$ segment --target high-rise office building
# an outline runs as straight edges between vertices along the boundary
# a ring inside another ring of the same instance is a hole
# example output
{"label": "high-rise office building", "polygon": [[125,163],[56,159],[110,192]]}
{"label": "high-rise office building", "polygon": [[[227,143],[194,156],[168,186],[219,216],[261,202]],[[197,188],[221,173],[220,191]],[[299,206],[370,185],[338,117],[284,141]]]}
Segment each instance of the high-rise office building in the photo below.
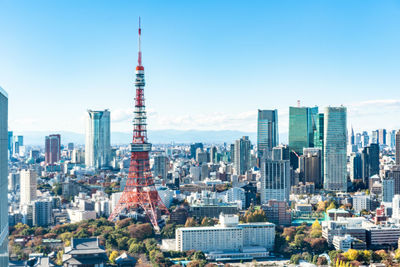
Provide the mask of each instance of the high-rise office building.
{"label": "high-rise office building", "polygon": [[290,153],[288,145],[280,145],[278,146],[273,148],[272,153],[272,159],[275,160],[290,160]]}
{"label": "high-rise office building", "polygon": [[373,131],[372,132],[371,139],[371,143],[378,144],[379,144],[379,130],[375,130]]}
{"label": "high-rise office building", "polygon": [[19,154],[20,152],[20,147],[22,147],[24,142],[23,141],[23,136],[14,136],[13,147],[13,154]]}
{"label": "high-rise office building", "polygon": [[350,140],[350,145],[355,145],[355,136],[354,131],[352,126],[351,131],[350,139],[349,142]]}
{"label": "high-rise office building", "polygon": [[8,141],[8,96],[6,92],[0,87],[0,266],[8,266],[8,202],[7,192],[8,188],[8,149],[9,145]]}
{"label": "high-rise office building", "polygon": [[88,110],[88,113],[86,129],[85,157],[85,165],[88,167],[100,168],[109,167],[111,159],[110,132],[110,114],[109,110],[98,111]]}
{"label": "high-rise office building", "polygon": [[312,107],[314,108],[306,107],[289,107],[289,145],[290,149],[295,151],[299,155],[301,155],[304,147],[314,147],[314,132],[316,129],[316,122],[318,115],[318,107]]}
{"label": "high-rise office building", "polygon": [[67,144],[67,148],[70,152],[71,151],[74,149],[74,143],[71,142]]}
{"label": "high-rise office building", "polygon": [[396,141],[395,144],[396,142],[395,153],[396,161],[396,165],[400,165],[400,130],[398,130],[395,137]]}
{"label": "high-rise office building", "polygon": [[357,148],[361,148],[361,133],[356,133],[355,139],[355,143],[357,146]]}
{"label": "high-rise office building", "polygon": [[347,191],[347,160],[346,156],[347,138],[347,108],[342,106],[340,107],[325,107],[324,126],[324,178],[324,189],[335,191]]}
{"label": "high-rise office building", "polygon": [[14,192],[20,187],[20,173],[18,173],[10,172],[8,176],[8,190]]}
{"label": "high-rise office building", "polygon": [[268,154],[272,151],[273,147],[277,146],[279,142],[278,125],[278,112],[275,108],[275,110],[258,110],[257,134],[257,148],[260,155],[265,154],[262,152],[267,151]]}
{"label": "high-rise office building", "polygon": [[52,201],[48,199],[40,199],[42,200],[37,200],[32,203],[33,209],[33,225],[36,226],[47,226],[52,224]]}
{"label": "high-rise office building", "polygon": [[165,155],[160,154],[155,156],[154,157],[154,162],[153,167],[154,177],[158,177],[162,179],[167,179],[168,167],[169,158]]}
{"label": "high-rise office building", "polygon": [[392,200],[394,196],[394,190],[395,186],[394,179],[388,178],[382,180],[382,201],[385,202],[392,202]]}
{"label": "high-rise office building", "polygon": [[394,183],[394,193],[395,195],[400,194],[400,166],[398,165],[397,165],[390,167],[388,171],[387,169],[385,172],[385,179],[393,179]]}
{"label": "high-rise office building", "polygon": [[319,148],[303,148],[303,155],[299,159],[299,180],[305,183],[310,182],[314,183],[317,188],[322,188],[322,176],[323,174],[321,170],[322,164],[322,150]]}
{"label": "high-rise office building", "polygon": [[251,143],[248,136],[244,136],[240,139],[235,141],[234,152],[234,166],[236,171],[238,175],[243,175],[252,167],[251,164]]}
{"label": "high-rise office building", "polygon": [[387,141],[386,138],[387,134],[386,133],[386,129],[379,129],[378,132],[378,144],[383,145],[387,145]]}
{"label": "high-rise office building", "polygon": [[379,173],[379,145],[375,143],[371,143],[370,145],[364,148],[361,155],[362,169],[362,177],[365,183],[368,185],[369,178],[374,175]]}
{"label": "high-rise office building", "polygon": [[20,201],[21,205],[28,204],[33,201],[36,200],[37,196],[37,174],[34,170],[28,169],[30,170],[21,170],[20,175]]}
{"label": "high-rise office building", "polygon": [[267,204],[269,200],[289,201],[291,172],[290,169],[290,164],[289,160],[273,160],[269,158],[263,158],[261,164],[261,184],[260,195],[262,204]]}
{"label": "high-rise office building", "polygon": [[45,137],[45,163],[48,165],[53,165],[61,160],[61,136],[58,134],[54,134]]}
{"label": "high-rise office building", "polygon": [[370,142],[369,138],[370,139],[368,134],[365,130],[362,134],[361,139],[361,147],[365,147],[369,145],[369,140]]}
{"label": "high-rise office building", "polygon": [[193,143],[195,144],[191,144],[190,147],[190,158],[194,158],[195,160],[196,156],[196,152],[199,147],[202,151],[203,149],[203,144],[201,143]]}
{"label": "high-rise office building", "polygon": [[351,153],[350,156],[350,167],[349,169],[350,173],[350,177],[351,181],[357,180],[358,179],[362,179],[362,162],[360,153]]}
{"label": "high-rise office building", "polygon": [[396,140],[395,135],[396,137],[396,131],[394,130],[392,130],[387,132],[387,139],[386,137],[387,144],[391,149],[395,148],[395,144]]}
{"label": "high-rise office building", "polygon": [[212,146],[210,149],[209,153],[210,157],[209,155],[210,161],[211,163],[215,163],[219,162],[217,160],[218,156],[217,152],[217,148],[216,146]]}
{"label": "high-rise office building", "polygon": [[209,155],[205,150],[204,152],[201,148],[197,148],[196,153],[196,158],[195,158],[198,163],[208,162],[208,159]]}

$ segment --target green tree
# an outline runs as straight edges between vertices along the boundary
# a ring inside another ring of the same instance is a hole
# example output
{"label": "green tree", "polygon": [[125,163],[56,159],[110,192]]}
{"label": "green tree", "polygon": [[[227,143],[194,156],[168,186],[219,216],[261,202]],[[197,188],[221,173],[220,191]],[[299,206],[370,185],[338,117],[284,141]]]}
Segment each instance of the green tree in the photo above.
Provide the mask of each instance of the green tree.
{"label": "green tree", "polygon": [[60,183],[56,183],[53,185],[52,192],[57,196],[61,196],[62,194],[62,185]]}
{"label": "green tree", "polygon": [[197,251],[193,254],[192,259],[195,260],[206,260],[205,254],[201,251]]}
{"label": "green tree", "polygon": [[114,250],[113,250],[110,255],[109,257],[109,261],[114,264],[115,264],[115,260],[119,255],[118,251]]}
{"label": "green tree", "polygon": [[326,211],[329,211],[331,209],[336,209],[336,206],[334,202],[331,202],[329,206],[327,207]]}
{"label": "green tree", "polygon": [[137,243],[133,242],[132,242],[129,248],[129,252],[132,253],[146,253],[147,249],[146,251],[146,245],[142,242]]}
{"label": "green tree", "polygon": [[193,227],[197,226],[197,224],[194,218],[190,217],[188,217],[185,223],[185,227]]}
{"label": "green tree", "polygon": [[295,264],[299,264],[299,262],[301,258],[299,254],[295,254],[293,255],[292,255],[290,259],[290,263]]}
{"label": "green tree", "polygon": [[63,250],[61,250],[57,252],[56,263],[57,265],[61,266],[63,263],[63,258],[62,260],[63,256]]}

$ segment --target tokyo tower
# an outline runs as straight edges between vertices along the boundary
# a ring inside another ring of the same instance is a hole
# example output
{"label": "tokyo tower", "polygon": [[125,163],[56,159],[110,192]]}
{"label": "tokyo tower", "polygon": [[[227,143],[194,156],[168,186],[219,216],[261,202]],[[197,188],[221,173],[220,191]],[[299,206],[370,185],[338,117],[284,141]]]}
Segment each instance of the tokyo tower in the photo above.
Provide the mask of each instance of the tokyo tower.
{"label": "tokyo tower", "polygon": [[144,91],[145,82],[144,77],[144,68],[142,65],[141,40],[141,34],[140,17],[139,20],[139,27],[138,31],[139,39],[138,64],[136,68],[136,77],[135,81],[136,93],[133,126],[134,126],[133,135],[133,140],[130,146],[131,154],[130,166],[126,185],[117,205],[108,219],[112,221],[124,210],[127,212],[132,209],[142,209],[149,219],[155,229],[159,230],[158,215],[162,211],[168,214],[168,210],[162,201],[155,187],[149,164],[149,153],[151,150],[151,144],[147,141],[146,118]]}

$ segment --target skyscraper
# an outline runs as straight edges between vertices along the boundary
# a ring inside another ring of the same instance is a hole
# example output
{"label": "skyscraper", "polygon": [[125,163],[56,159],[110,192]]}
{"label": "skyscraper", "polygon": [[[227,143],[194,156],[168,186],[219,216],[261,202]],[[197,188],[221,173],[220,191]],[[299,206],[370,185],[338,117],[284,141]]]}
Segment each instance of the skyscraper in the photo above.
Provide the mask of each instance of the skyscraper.
{"label": "skyscraper", "polygon": [[61,160],[61,136],[58,134],[53,134],[55,135],[50,135],[45,137],[45,163],[48,165],[53,165]]}
{"label": "skyscraper", "polygon": [[8,141],[8,96],[6,92],[0,87],[0,266],[8,266],[8,199],[7,195],[8,173],[8,149],[9,145]]}
{"label": "skyscraper", "polygon": [[300,180],[303,182],[313,182],[317,188],[322,188],[322,170],[321,172],[322,164],[322,152],[320,148],[304,148],[302,157],[301,155],[299,159]]}
{"label": "skyscraper", "polygon": [[278,125],[278,112],[275,108],[275,110],[258,110],[257,136],[257,148],[261,156],[264,151],[271,152],[273,147],[277,146],[279,142]]}
{"label": "skyscraper", "polygon": [[193,143],[195,144],[191,144],[190,147],[190,158],[196,158],[196,152],[198,148],[202,148],[200,149],[203,150],[203,144],[201,143]]}
{"label": "skyscraper", "polygon": [[374,175],[379,173],[379,145],[374,143],[371,143],[370,145],[364,148],[361,155],[362,169],[362,177],[366,185],[367,184],[368,185],[369,178]]}
{"label": "skyscraper", "polygon": [[355,145],[355,136],[354,131],[352,126],[351,130],[350,141],[350,145]]}
{"label": "skyscraper", "polygon": [[19,154],[20,152],[20,147],[23,146],[23,136],[14,136],[13,147],[13,154]]}
{"label": "skyscraper", "polygon": [[274,147],[272,151],[272,159],[275,160],[289,160],[290,158],[290,153],[288,145],[279,145],[281,146]]}
{"label": "skyscraper", "polygon": [[273,160],[269,158],[263,158],[261,164],[261,188],[260,195],[262,204],[266,204],[270,200],[289,201],[290,187],[290,174],[291,176],[290,168],[290,164],[289,160]]}
{"label": "skyscraper", "polygon": [[387,136],[386,131],[386,129],[379,129],[378,132],[378,143],[381,145],[387,145],[386,134]]}
{"label": "skyscraper", "polygon": [[165,179],[167,179],[168,167],[168,157],[165,155],[158,154],[160,155],[154,155],[154,163],[153,167],[154,177],[158,177],[164,180]]}
{"label": "skyscraper", "polygon": [[372,131],[371,139],[371,143],[379,144],[379,131],[377,130],[373,130],[375,131]]}
{"label": "skyscraper", "polygon": [[343,106],[339,107],[325,107],[324,128],[324,189],[335,191],[347,191],[347,166],[346,161],[347,133],[347,109]]}
{"label": "skyscraper", "polygon": [[395,148],[396,138],[395,139],[396,133],[395,129],[387,132],[387,144],[391,149]]}
{"label": "skyscraper", "polygon": [[370,140],[368,133],[369,132],[363,131],[361,138],[361,147],[365,147],[369,145],[369,138]]}
{"label": "skyscraper", "polygon": [[251,143],[248,137],[249,136],[244,136],[240,139],[235,141],[234,152],[234,166],[238,175],[244,175],[251,167],[251,156],[250,152],[251,148]]}
{"label": "skyscraper", "polygon": [[396,134],[396,146],[395,150],[396,156],[396,165],[400,165],[400,130],[398,130]]}
{"label": "skyscraper", "polygon": [[37,196],[37,173],[33,170],[28,169],[30,170],[21,170],[20,175],[20,201],[21,205],[28,204],[33,201],[36,200]]}
{"label": "skyscraper", "polygon": [[52,224],[52,201],[48,199],[40,199],[42,200],[37,200],[32,203],[33,209],[33,225],[36,226],[47,226]]}
{"label": "skyscraper", "polygon": [[219,162],[217,160],[217,148],[216,146],[212,146],[210,149],[209,154],[209,158],[211,163],[215,163]]}
{"label": "skyscraper", "polygon": [[350,177],[351,181],[352,181],[363,178],[362,177],[362,162],[360,153],[351,153],[350,156]]}
{"label": "skyscraper", "polygon": [[88,115],[86,129],[85,158],[85,165],[88,167],[100,168],[109,167],[111,157],[110,134],[110,113],[107,109],[103,111],[98,111],[88,110]]}
{"label": "skyscraper", "polygon": [[314,147],[314,132],[316,129],[316,122],[318,115],[318,107],[312,107],[314,108],[306,107],[289,107],[289,145],[290,149],[295,151],[299,155],[301,155],[304,147]]}

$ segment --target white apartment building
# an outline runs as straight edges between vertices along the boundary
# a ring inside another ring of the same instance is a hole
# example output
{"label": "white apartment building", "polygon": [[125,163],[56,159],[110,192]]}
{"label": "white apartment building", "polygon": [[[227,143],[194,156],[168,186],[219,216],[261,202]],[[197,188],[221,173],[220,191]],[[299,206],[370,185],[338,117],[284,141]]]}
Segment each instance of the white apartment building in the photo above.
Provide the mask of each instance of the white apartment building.
{"label": "white apartment building", "polygon": [[37,197],[37,175],[35,171],[33,170],[21,170],[20,175],[20,203],[21,205],[28,204],[32,201],[34,201]]}
{"label": "white apartment building", "polygon": [[176,229],[176,249],[180,251],[195,250],[200,250],[206,253],[214,254],[217,250],[220,253],[228,251],[240,253],[252,251],[256,253],[263,251],[265,257],[265,252],[273,249],[275,234],[275,225],[271,223],[257,223],[239,224],[239,219],[237,215],[228,215],[220,214],[220,224],[212,227],[194,227],[180,228]]}
{"label": "white apartment building", "polygon": [[392,218],[396,220],[400,220],[400,195],[394,195],[392,202]]}
{"label": "white apartment building", "polygon": [[352,236],[348,235],[343,235],[345,236],[334,236],[333,239],[333,246],[334,246],[336,250],[341,250],[345,252],[351,249],[351,245],[353,241],[354,238]]}
{"label": "white apartment building", "polygon": [[224,199],[226,203],[238,203],[240,209],[243,209],[245,206],[246,198],[245,194],[245,190],[242,188],[234,187],[226,191],[225,199]]}
{"label": "white apartment building", "polygon": [[354,195],[353,198],[353,207],[354,211],[359,212],[360,212],[363,210],[371,211],[371,197],[368,195]]}

